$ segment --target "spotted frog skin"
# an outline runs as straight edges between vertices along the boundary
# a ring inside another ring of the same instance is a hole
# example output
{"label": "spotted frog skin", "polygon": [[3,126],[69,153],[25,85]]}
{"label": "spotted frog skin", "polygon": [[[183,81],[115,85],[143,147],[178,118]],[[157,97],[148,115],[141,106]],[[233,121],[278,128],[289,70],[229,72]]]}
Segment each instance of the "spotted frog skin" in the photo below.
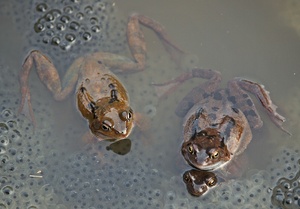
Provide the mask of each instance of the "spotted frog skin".
{"label": "spotted frog skin", "polygon": [[134,14],[129,19],[127,30],[127,35],[128,41],[134,60],[120,55],[103,52],[98,52],[77,58],[67,71],[62,81],[61,81],[57,70],[52,62],[42,52],[35,50],[30,52],[23,65],[20,76],[20,81],[22,97],[21,103],[19,111],[28,113],[35,127],[36,123],[31,105],[29,86],[28,88],[28,78],[34,63],[40,79],[52,93],[55,100],[59,101],[64,99],[75,90],[77,106],[82,115],[88,122],[91,133],[99,140],[111,139],[118,140],[127,138],[131,132],[134,126],[135,115],[129,103],[129,98],[126,89],[114,73],[130,73],[142,71],[145,67],[146,47],[143,34],[139,25],[141,24],[153,30],[158,36],[167,50],[171,54],[175,52],[182,53],[181,49],[171,42],[162,26],[150,18],[142,15]]}
{"label": "spotted frog skin", "polygon": [[276,112],[276,107],[272,102],[268,92],[265,89],[263,85],[241,78],[235,78],[228,82],[227,89],[219,89],[221,78],[221,74],[217,71],[205,69],[200,69],[196,68],[191,71],[163,84],[155,84],[159,87],[163,87],[159,90],[170,91],[169,85],[173,89],[180,84],[187,80],[195,77],[207,79],[205,83],[201,84],[190,91],[182,100],[179,104],[176,110],[177,115],[184,118],[183,127],[183,135],[182,154],[187,162],[194,167],[203,170],[215,170],[222,167],[244,151],[252,138],[251,128],[256,129],[262,127],[262,122],[252,100],[246,91],[253,93],[261,103],[274,123],[284,131],[288,133],[281,125],[286,119]]}
{"label": "spotted frog skin", "polygon": [[[160,84],[154,84],[157,88],[159,96],[169,93],[186,80],[197,77],[207,79],[206,83],[201,84],[190,91],[182,100],[177,107],[176,112],[178,116],[183,118],[183,141],[181,149],[182,154],[187,163],[196,168],[202,171],[214,171],[223,167],[233,159],[244,151],[252,138],[252,134],[251,129],[259,129],[263,124],[252,100],[246,92],[247,91],[253,93],[258,99],[274,123],[285,132],[289,134],[281,125],[286,119],[276,112],[276,107],[272,102],[268,92],[265,89],[263,85],[241,78],[235,78],[229,81],[226,89],[220,89],[221,75],[219,72],[212,70],[195,68],[191,72],[185,73],[170,81]],[[194,186],[207,177],[202,173],[197,173],[193,172],[188,173],[189,185],[185,179],[189,191],[192,191],[192,185],[194,190],[199,192],[191,193],[201,195],[204,193],[198,191],[199,187]],[[195,177],[201,176],[200,180]]]}

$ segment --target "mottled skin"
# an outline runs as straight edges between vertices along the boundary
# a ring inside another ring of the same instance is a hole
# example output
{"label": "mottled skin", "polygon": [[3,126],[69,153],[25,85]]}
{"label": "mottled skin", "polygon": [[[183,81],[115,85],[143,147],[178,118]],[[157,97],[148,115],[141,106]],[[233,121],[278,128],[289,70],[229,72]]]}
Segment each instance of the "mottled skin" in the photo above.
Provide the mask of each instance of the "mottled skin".
{"label": "mottled skin", "polygon": [[[228,82],[227,89],[219,89],[219,85],[221,80],[221,74],[216,71],[196,68],[189,72],[183,74],[172,80],[162,84],[156,84],[158,94],[161,96],[171,92],[182,83],[187,80],[195,77],[207,79],[207,81],[192,89],[182,100],[178,105],[176,110],[176,114],[183,118],[183,142],[181,150],[183,156],[187,163],[203,172],[198,173],[194,171],[190,172],[184,174],[184,178],[190,181],[184,180],[187,186],[189,192],[193,195],[199,196],[205,193],[207,188],[204,184],[205,172],[212,171],[222,168],[233,159],[244,151],[252,138],[251,128],[256,129],[262,127],[263,123],[259,116],[252,100],[246,92],[248,91],[254,94],[258,99],[274,123],[285,132],[289,134],[281,125],[286,119],[276,112],[276,107],[272,102],[268,92],[265,89],[263,85],[241,78],[235,78]],[[199,185],[204,187],[199,192]]]}
{"label": "mottled skin", "polygon": [[246,91],[253,93],[258,99],[267,112],[274,123],[284,131],[288,133],[281,125],[286,119],[276,112],[276,107],[272,102],[268,92],[265,89],[263,85],[241,78],[236,78],[228,82],[228,87],[225,89],[219,89],[221,78],[221,74],[215,70],[200,69],[196,68],[191,71],[163,84],[155,84],[158,88],[161,94],[168,93],[186,80],[197,77],[201,78],[208,79],[204,84],[201,84],[190,91],[182,100],[177,107],[176,112],[177,116],[184,117],[183,128],[183,136],[182,153],[186,161],[194,167],[203,170],[214,170],[222,167],[236,156],[242,153],[246,148],[252,138],[251,128],[255,129],[262,127],[262,121],[259,116],[252,100]]}
{"label": "mottled skin", "polygon": [[36,125],[31,105],[30,94],[28,83],[28,79],[30,71],[34,63],[40,79],[52,93],[55,100],[63,100],[75,90],[77,106],[83,117],[88,120],[90,130],[99,140],[110,139],[120,140],[128,137],[132,130],[135,118],[133,111],[130,106],[128,95],[125,88],[114,73],[130,73],[142,71],[145,67],[146,51],[146,46],[143,33],[140,29],[140,24],[150,28],[156,33],[161,40],[167,51],[173,56],[174,52],[183,53],[176,45],[171,42],[162,26],[150,18],[146,17],[142,15],[134,14],[129,19],[127,30],[128,43],[132,53],[134,60],[123,56],[104,52],[98,52],[81,57],[76,59],[67,71],[61,83],[58,72],[53,63],[43,54],[39,51],[35,50],[30,52],[23,65],[20,76],[20,81],[22,98],[19,112],[28,112],[35,127]]}

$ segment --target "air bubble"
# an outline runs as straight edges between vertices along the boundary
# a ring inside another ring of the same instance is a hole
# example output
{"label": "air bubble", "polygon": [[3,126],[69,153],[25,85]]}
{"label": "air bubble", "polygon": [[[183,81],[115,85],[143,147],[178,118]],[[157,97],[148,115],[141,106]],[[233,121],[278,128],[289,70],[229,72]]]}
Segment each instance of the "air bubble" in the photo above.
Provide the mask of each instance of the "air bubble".
{"label": "air bubble", "polygon": [[47,4],[43,3],[41,3],[36,6],[36,11],[41,12],[45,12],[47,9],[48,8]]}
{"label": "air bubble", "polygon": [[41,32],[45,30],[45,26],[41,23],[39,22],[35,24],[34,27],[35,32],[37,33]]}
{"label": "air bubble", "polygon": [[93,26],[94,25],[98,23],[98,19],[94,17],[90,18],[90,22]]}
{"label": "air bubble", "polygon": [[56,46],[60,44],[60,38],[57,37],[53,37],[51,41],[52,46],[53,45],[57,45]]}
{"label": "air bubble", "polygon": [[17,121],[11,120],[9,121],[7,121],[7,126],[8,124],[9,128],[17,128]]}
{"label": "air bubble", "polygon": [[84,9],[85,13],[88,14],[92,14],[93,12],[93,8],[90,6],[86,6]]}
{"label": "air bubble", "polygon": [[84,40],[88,41],[91,40],[92,36],[89,32],[84,32],[82,36]]}
{"label": "air bubble", "polygon": [[5,118],[9,118],[13,116],[13,115],[12,111],[8,109],[4,109],[1,114],[3,118],[4,117]]}
{"label": "air bubble", "polygon": [[80,24],[74,21],[72,22],[71,22],[69,26],[70,28],[71,29],[75,31],[77,31],[79,28]]}
{"label": "air bubble", "polygon": [[54,17],[50,12],[45,15],[45,19],[48,21],[53,21],[54,19]]}
{"label": "air bubble", "polygon": [[14,128],[13,133],[20,138],[21,137],[22,137],[21,133],[17,130],[15,129]]}
{"label": "air bubble", "polygon": [[4,146],[0,145],[0,154],[2,154],[6,153],[6,148]]}
{"label": "air bubble", "polygon": [[54,19],[55,19],[61,16],[61,11],[56,9],[52,10],[51,11],[52,16],[53,14]]}
{"label": "air bubble", "polygon": [[73,8],[70,6],[66,6],[63,10],[64,12],[68,14],[72,14],[73,12]]}
{"label": "air bubble", "polygon": [[14,192],[13,187],[12,187],[8,185],[6,187],[5,185],[2,189],[3,194],[8,195],[12,195]]}
{"label": "air bubble", "polygon": [[63,15],[63,17],[62,15],[60,19],[61,21],[62,22],[66,24],[70,21],[70,18],[67,16]]}
{"label": "air bubble", "polygon": [[64,42],[60,44],[60,48],[65,51],[70,50],[71,46],[71,45],[65,42]]}
{"label": "air bubble", "polygon": [[104,11],[106,8],[104,3],[103,2],[99,2],[97,3],[96,4],[97,9],[98,7],[98,11]]}
{"label": "air bubble", "polygon": [[[53,29],[54,28],[54,24],[52,22],[48,22],[47,21],[46,26],[48,29]],[[53,33],[54,33],[54,32],[53,31]]]}
{"label": "air bubble", "polygon": [[91,31],[95,33],[97,33],[101,31],[101,27],[97,25],[95,25],[91,27]]}
{"label": "air bubble", "polygon": [[65,28],[66,28],[64,24],[60,23],[57,23],[56,28],[61,31],[65,30]]}
{"label": "air bubble", "polygon": [[9,158],[7,155],[1,154],[0,157],[0,168],[8,162]]}
{"label": "air bubble", "polygon": [[0,123],[0,134],[6,134],[7,133],[9,129],[7,125],[4,123]]}
{"label": "air bubble", "polygon": [[10,142],[10,140],[5,136],[0,136],[0,145],[7,146]]}
{"label": "air bubble", "polygon": [[84,18],[84,14],[80,12],[79,11],[76,15],[76,17],[78,20],[82,20]]}
{"label": "air bubble", "polygon": [[76,37],[74,34],[66,34],[65,38],[68,42],[72,42],[75,41]]}
{"label": "air bubble", "polygon": [[39,207],[34,205],[31,205],[26,208],[28,209],[39,209]]}

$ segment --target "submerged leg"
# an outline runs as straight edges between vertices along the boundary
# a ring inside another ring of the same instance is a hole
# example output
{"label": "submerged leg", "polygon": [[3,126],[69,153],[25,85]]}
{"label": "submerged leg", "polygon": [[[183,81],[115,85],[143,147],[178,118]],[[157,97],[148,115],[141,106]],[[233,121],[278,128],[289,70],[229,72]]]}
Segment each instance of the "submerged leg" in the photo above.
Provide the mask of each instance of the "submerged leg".
{"label": "submerged leg", "polygon": [[171,93],[184,82],[195,77],[201,78],[209,80],[197,86],[190,91],[181,101],[178,105],[176,109],[176,114],[181,117],[183,117],[193,105],[214,92],[218,87],[220,83],[221,79],[221,74],[217,71],[209,69],[202,69],[196,68],[191,71],[184,73],[174,79],[161,84],[151,84],[155,86],[157,94],[160,98]]}
{"label": "submerged leg", "polygon": [[59,75],[55,67],[49,59],[44,55],[40,52],[36,50],[30,52],[23,64],[20,74],[20,79],[21,93],[22,97],[20,106],[18,111],[23,113],[28,114],[34,126],[36,125],[36,123],[33,112],[31,102],[30,92],[28,84],[28,80],[31,68],[33,67],[33,64],[35,64],[38,75],[40,79],[46,86],[51,92],[56,100],[62,100],[72,91],[77,80],[78,75],[75,71],[75,67],[73,64],[69,69],[67,74],[72,75],[66,82],[66,86],[63,90],[59,76]]}
{"label": "submerged leg", "polygon": [[127,37],[129,45],[131,51],[133,56],[137,62],[144,65],[145,63],[146,46],[143,33],[140,28],[140,24],[141,24],[153,30],[157,35],[160,39],[165,48],[170,54],[173,59],[175,59],[176,55],[181,55],[185,52],[181,49],[175,44],[171,41],[171,39],[162,25],[154,20],[150,18],[143,15],[135,14],[134,14],[130,16],[127,29]]}
{"label": "submerged leg", "polygon": [[177,54],[181,56],[184,52],[172,42],[170,40],[164,28],[158,23],[152,19],[142,15],[135,14],[129,17],[129,21],[127,27],[127,40],[134,60],[130,59],[126,57],[114,54],[100,52],[92,54],[90,57],[96,60],[100,60],[103,64],[110,68],[113,72],[118,73],[132,73],[136,72],[143,71],[145,67],[146,57],[146,44],[143,33],[140,27],[140,23],[141,24],[151,29],[155,32],[162,42],[166,49],[171,55],[173,58]]}
{"label": "submerged leg", "polygon": [[251,98],[247,94],[245,91],[247,91],[255,95],[262,105],[275,125],[279,127],[282,130],[290,135],[288,131],[284,129],[282,125],[285,120],[286,119],[276,111],[277,107],[278,106],[274,105],[269,95],[269,92],[265,89],[263,85],[244,79],[240,78],[236,78],[229,82],[228,86],[230,93],[234,98],[239,99],[238,103],[240,108],[245,114],[248,120],[253,128],[259,128],[262,126],[262,122],[257,112],[253,102]]}

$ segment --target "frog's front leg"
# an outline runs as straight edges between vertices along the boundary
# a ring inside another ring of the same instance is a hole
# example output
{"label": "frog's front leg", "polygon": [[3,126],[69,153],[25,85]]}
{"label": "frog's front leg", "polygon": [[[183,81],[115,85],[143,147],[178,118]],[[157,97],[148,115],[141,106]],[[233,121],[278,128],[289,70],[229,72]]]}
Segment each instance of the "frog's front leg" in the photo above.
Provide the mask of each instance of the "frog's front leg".
{"label": "frog's front leg", "polygon": [[165,48],[170,54],[173,59],[175,59],[176,53],[180,55],[184,53],[177,45],[172,42],[166,31],[162,25],[154,20],[150,18],[143,15],[138,14],[134,14],[129,17],[129,20],[127,28],[127,37],[129,46],[132,54],[135,59],[140,65],[141,68],[144,68],[145,62],[146,48],[146,44],[145,42],[143,33],[140,28],[140,24],[141,24],[151,29],[155,32],[162,42]]}
{"label": "frog's front leg", "polygon": [[62,87],[58,72],[52,62],[44,55],[39,51],[35,50],[30,52],[30,53],[25,60],[20,73],[20,81],[21,91],[22,97],[20,106],[19,111],[23,113],[28,114],[34,126],[36,125],[36,123],[33,112],[31,103],[29,86],[28,85],[28,80],[31,68],[33,67],[33,64],[35,64],[38,75],[40,79],[46,86],[51,92],[56,100],[63,100],[73,90],[78,78],[78,74],[77,70],[81,60],[79,59],[75,61],[67,72],[64,82],[65,86],[63,90]]}
{"label": "frog's front leg", "polygon": [[100,52],[93,53],[89,57],[95,60],[99,61],[106,66],[115,73],[133,73],[145,70],[146,50],[146,44],[142,30],[141,32],[140,24],[141,24],[153,30],[158,36],[167,50],[173,57],[175,53],[180,54],[185,53],[171,41],[163,27],[158,23],[152,19],[142,15],[134,14],[129,19],[127,27],[127,37],[130,50],[134,60],[126,57],[115,54]]}
{"label": "frog's front leg", "polygon": [[236,78],[228,82],[228,86],[231,100],[238,105],[238,108],[242,110],[253,128],[259,128],[262,126],[262,122],[252,100],[245,91],[247,91],[255,95],[258,99],[264,108],[267,112],[273,123],[286,133],[291,134],[286,130],[284,129],[282,125],[285,120],[285,118],[276,111],[277,107],[278,106],[274,105],[269,95],[269,92],[265,89],[263,85],[257,83],[252,81],[240,78]]}

